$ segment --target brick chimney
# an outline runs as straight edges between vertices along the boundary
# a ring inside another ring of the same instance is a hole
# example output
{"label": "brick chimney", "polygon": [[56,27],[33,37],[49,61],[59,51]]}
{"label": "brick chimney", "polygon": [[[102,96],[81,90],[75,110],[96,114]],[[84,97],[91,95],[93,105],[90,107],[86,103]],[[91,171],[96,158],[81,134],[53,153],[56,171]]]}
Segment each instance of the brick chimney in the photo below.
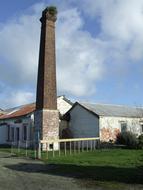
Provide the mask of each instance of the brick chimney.
{"label": "brick chimney", "polygon": [[55,7],[48,7],[42,12],[42,16],[40,20],[41,22],[41,35],[40,42],[39,63],[38,71],[37,90],[36,103],[35,120],[34,118],[35,124],[35,137],[37,141],[39,139],[44,140],[54,140],[59,138],[59,114],[57,108],[57,103],[56,82],[56,66],[55,45],[55,22],[57,18],[57,11]]}

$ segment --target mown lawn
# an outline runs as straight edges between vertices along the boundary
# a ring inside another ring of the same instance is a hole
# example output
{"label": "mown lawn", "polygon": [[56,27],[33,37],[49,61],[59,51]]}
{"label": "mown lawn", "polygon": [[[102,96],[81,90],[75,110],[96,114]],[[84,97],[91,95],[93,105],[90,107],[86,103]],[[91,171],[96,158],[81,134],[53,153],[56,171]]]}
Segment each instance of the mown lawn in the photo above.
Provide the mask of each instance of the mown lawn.
{"label": "mown lawn", "polygon": [[143,184],[143,150],[137,150],[117,149],[113,149],[111,150],[97,150],[93,152],[87,152],[79,154],[80,155],[61,157],[49,158],[49,161],[45,160],[46,163],[48,163],[56,165],[55,169],[51,172],[63,175],[69,175],[78,177],[88,179],[94,180],[102,182],[107,182],[133,184]]}
{"label": "mown lawn", "polygon": [[85,152],[73,155],[61,156],[60,158],[57,153],[53,159],[51,154],[47,160],[46,157],[46,153],[43,153],[43,158],[42,158],[46,165],[48,174],[64,176],[72,177],[76,179],[80,179],[84,182],[92,185],[95,183],[104,186],[109,186],[117,189],[123,187],[124,188],[129,185],[134,186],[134,185],[143,188],[143,150],[115,149],[105,149],[101,150],[97,150],[92,152]]}

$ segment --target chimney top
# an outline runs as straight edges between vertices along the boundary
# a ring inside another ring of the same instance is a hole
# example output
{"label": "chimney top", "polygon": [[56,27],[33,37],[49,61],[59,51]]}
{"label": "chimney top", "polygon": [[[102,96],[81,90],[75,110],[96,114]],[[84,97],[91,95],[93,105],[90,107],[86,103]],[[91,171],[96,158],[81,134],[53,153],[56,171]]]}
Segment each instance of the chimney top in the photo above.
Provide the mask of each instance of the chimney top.
{"label": "chimney top", "polygon": [[57,18],[57,8],[54,6],[48,6],[50,7],[46,7],[43,11],[42,14],[42,18],[40,19],[41,23],[42,21],[47,19],[52,21],[55,22]]}

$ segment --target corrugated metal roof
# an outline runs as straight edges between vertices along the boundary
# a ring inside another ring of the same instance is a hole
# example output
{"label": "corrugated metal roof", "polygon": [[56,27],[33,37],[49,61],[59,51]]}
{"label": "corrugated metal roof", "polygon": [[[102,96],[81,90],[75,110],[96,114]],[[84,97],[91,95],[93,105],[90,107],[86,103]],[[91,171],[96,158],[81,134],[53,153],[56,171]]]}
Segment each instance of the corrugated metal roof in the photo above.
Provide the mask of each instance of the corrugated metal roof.
{"label": "corrugated metal roof", "polygon": [[35,109],[35,103],[30,103],[32,104],[29,104],[13,108],[5,110],[5,113],[2,115],[0,115],[0,119],[4,119],[13,118],[26,115],[34,111]]}
{"label": "corrugated metal roof", "polygon": [[[32,104],[28,104],[20,106],[19,106],[12,108],[11,108],[4,110],[3,114],[1,116],[0,114],[0,119],[7,119],[14,118],[22,116],[24,116],[31,113],[35,111],[36,107],[36,104],[34,103],[30,103]],[[68,99],[64,97],[63,99],[66,101],[70,104],[71,104]],[[60,95],[59,98],[61,97]]]}
{"label": "corrugated metal roof", "polygon": [[91,111],[100,116],[106,116],[123,117],[143,117],[143,108],[135,107],[120,105],[101,104],[82,103],[78,103],[80,104],[84,107],[90,111]]}

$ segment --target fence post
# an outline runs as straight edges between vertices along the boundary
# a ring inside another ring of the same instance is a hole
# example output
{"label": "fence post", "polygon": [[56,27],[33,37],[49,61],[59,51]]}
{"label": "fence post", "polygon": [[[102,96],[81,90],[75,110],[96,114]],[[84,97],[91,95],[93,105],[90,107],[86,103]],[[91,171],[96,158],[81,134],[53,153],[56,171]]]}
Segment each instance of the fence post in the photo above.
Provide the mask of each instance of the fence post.
{"label": "fence post", "polygon": [[37,156],[37,152],[36,147],[37,149],[36,144],[36,142],[34,142],[34,157],[36,161]]}
{"label": "fence post", "polygon": [[70,156],[71,154],[71,140],[70,142]]}
{"label": "fence post", "polygon": [[82,153],[84,150],[84,141],[82,141]]}
{"label": "fence post", "polygon": [[78,141],[78,153],[80,153],[80,141]]}
{"label": "fence post", "polygon": [[49,146],[48,148],[48,143],[46,143],[46,149],[47,155],[46,156],[48,160],[48,152]]}
{"label": "fence post", "polygon": [[18,155],[20,152],[20,141],[18,141]]}
{"label": "fence post", "polygon": [[88,151],[88,139],[87,141],[87,153]]}
{"label": "fence post", "polygon": [[55,157],[54,146],[54,141],[53,144],[53,157]]}
{"label": "fence post", "polygon": [[27,140],[25,144],[26,148],[26,152],[25,153],[27,158],[28,153],[27,155]]}
{"label": "fence post", "polygon": [[65,157],[66,155],[66,142],[64,142],[64,147]]}
{"label": "fence post", "polygon": [[96,148],[96,140],[94,140],[94,151]]}
{"label": "fence post", "polygon": [[74,153],[76,153],[76,141],[74,141]]}
{"label": "fence post", "polygon": [[59,144],[59,158],[61,154],[60,149],[60,141]]}
{"label": "fence post", "polygon": [[11,142],[11,156],[13,153],[13,142]]}
{"label": "fence post", "polygon": [[92,151],[92,139],[90,142],[90,151]]}
{"label": "fence post", "polygon": [[41,159],[41,142],[39,140],[38,149],[38,159]]}

